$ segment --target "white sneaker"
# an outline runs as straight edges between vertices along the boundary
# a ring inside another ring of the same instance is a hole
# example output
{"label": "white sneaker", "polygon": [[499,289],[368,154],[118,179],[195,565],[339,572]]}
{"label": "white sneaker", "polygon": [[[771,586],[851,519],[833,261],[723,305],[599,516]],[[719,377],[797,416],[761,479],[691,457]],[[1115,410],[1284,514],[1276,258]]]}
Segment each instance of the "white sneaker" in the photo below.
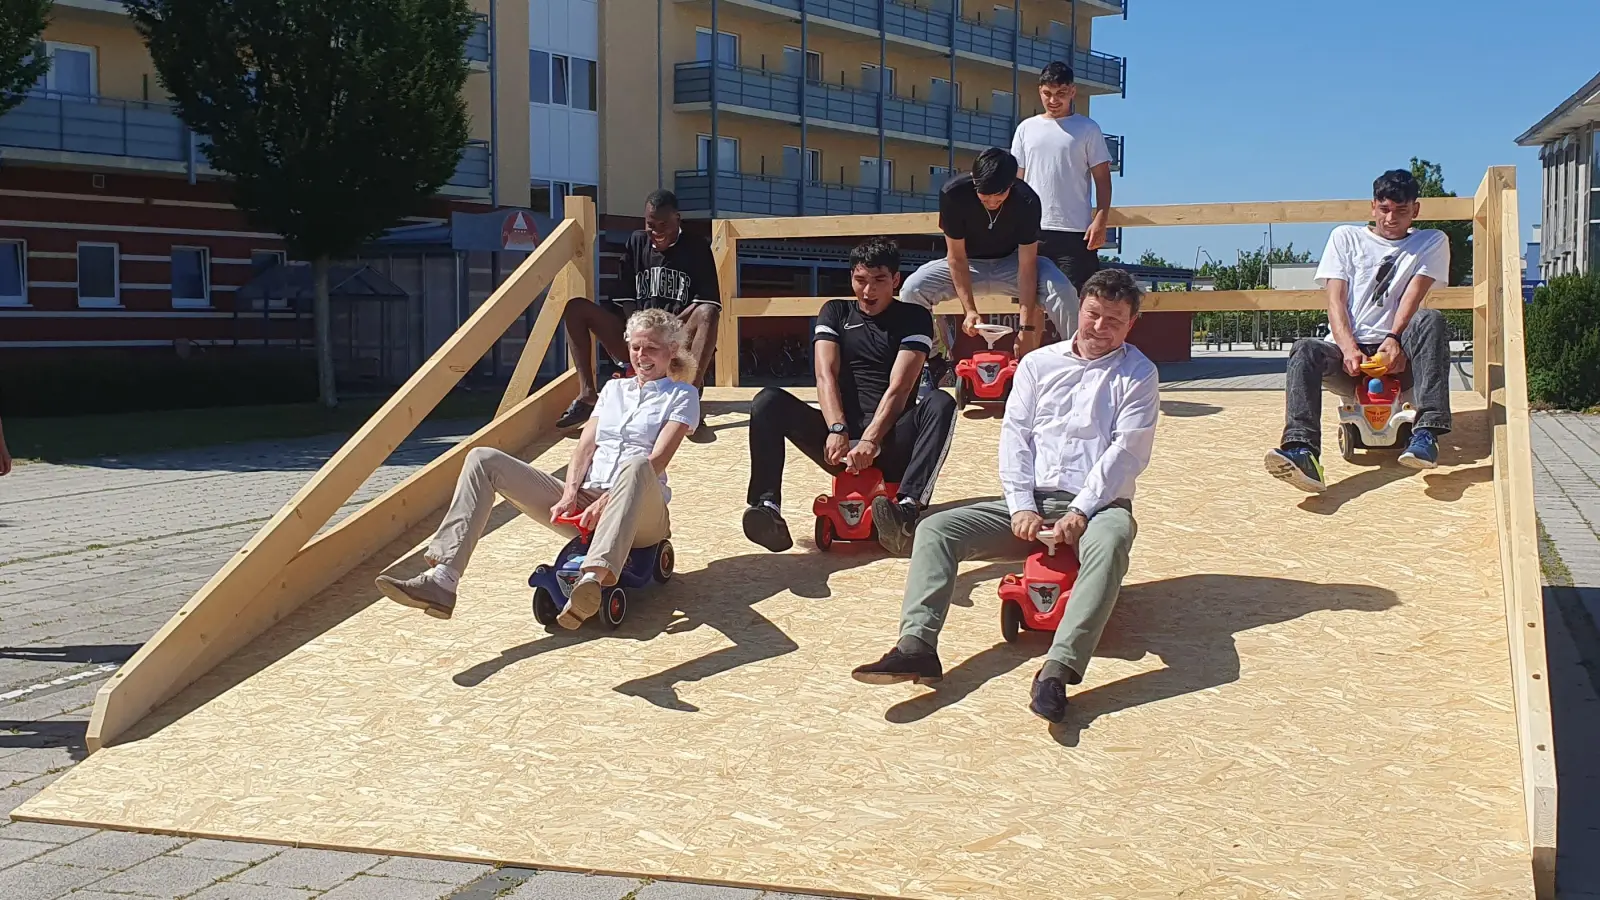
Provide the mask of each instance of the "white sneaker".
{"label": "white sneaker", "polygon": [[602,599],[602,586],[599,576],[593,572],[585,572],[573,586],[567,603],[557,617],[557,622],[566,629],[575,630],[598,612]]}

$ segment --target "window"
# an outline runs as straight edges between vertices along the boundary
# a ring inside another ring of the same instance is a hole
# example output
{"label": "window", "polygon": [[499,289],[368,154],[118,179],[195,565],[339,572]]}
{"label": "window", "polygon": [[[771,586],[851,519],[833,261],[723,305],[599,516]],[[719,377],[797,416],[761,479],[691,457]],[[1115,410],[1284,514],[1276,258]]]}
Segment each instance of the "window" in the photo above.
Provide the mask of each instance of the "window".
{"label": "window", "polygon": [[596,62],[574,57],[571,61],[571,106],[576,109],[595,111],[597,108]]}
{"label": "window", "polygon": [[943,166],[929,166],[929,190],[933,193],[939,193],[946,182],[957,174],[955,169]]}
{"label": "window", "polygon": [[77,276],[79,305],[91,307],[112,307],[120,305],[119,280],[119,253],[117,244],[79,243],[77,249]]}
{"label": "window", "polygon": [[255,250],[250,253],[251,277],[279,265],[283,265],[286,261],[286,255],[283,251],[271,250]]}
{"label": "window", "polygon": [[531,50],[530,55],[530,101],[534,103],[548,104],[550,100],[550,54],[540,50]]}
{"label": "window", "polygon": [[800,162],[801,157],[800,148],[795,146],[784,146],[783,151],[783,177],[797,180],[803,178],[808,181],[817,181],[822,168],[821,159],[821,150],[814,148],[807,148],[805,152],[805,163],[803,177]]}
{"label": "window", "polygon": [[171,284],[173,307],[201,307],[210,305],[209,262],[209,250],[202,247],[173,247],[171,254]]}
{"label": "window", "polygon": [[88,97],[96,95],[97,71],[97,53],[95,47],[46,41],[44,46],[52,64],[39,85],[46,90],[78,96]]}
{"label": "window", "polygon": [[1012,116],[1016,113],[1014,95],[1008,91],[992,90],[991,112],[998,115]]}
{"label": "window", "polygon": [[882,169],[880,174],[879,164],[880,160],[875,156],[862,156],[860,160],[860,185],[864,187],[876,187],[890,191],[893,187],[893,159],[882,159]]}
{"label": "window", "polygon": [[[739,64],[739,38],[737,34],[719,31],[716,47],[718,65],[734,67]],[[696,28],[696,60],[709,61],[712,57],[711,29]]]}
{"label": "window", "polygon": [[[736,173],[740,171],[738,161],[739,143],[736,138],[718,136],[717,171]],[[697,160],[697,170],[704,172],[710,170],[710,135],[698,135]]]}
{"label": "window", "polygon": [[1016,8],[1010,5],[1003,6],[995,4],[992,9],[993,20],[996,27],[1010,30],[1016,25]]}
{"label": "window", "polygon": [[1065,45],[1071,45],[1073,38],[1072,30],[1068,25],[1056,20],[1051,20],[1048,27],[1048,37],[1050,41]]}
{"label": "window", "polygon": [[[862,89],[872,92],[878,92],[880,84],[877,64],[862,64],[861,69]],[[886,66],[881,76],[881,82],[884,93],[888,96],[895,96],[895,68]]]}
{"label": "window", "polygon": [[574,184],[571,194],[575,196],[582,196],[590,198],[592,200],[597,200],[598,194],[598,187],[595,185],[580,185]]}
{"label": "window", "polygon": [[[822,56],[818,51],[806,50],[805,55],[804,76],[808,81],[821,82]],[[783,51],[784,73],[797,77],[801,76],[801,49],[797,47],[786,46]]]}
{"label": "window", "polygon": [[935,77],[931,79],[931,86],[930,103],[937,105],[952,104],[959,107],[961,95],[961,87],[959,82],[955,82],[952,89],[952,84],[949,80]]}
{"label": "window", "polygon": [[551,90],[551,105],[569,105],[569,58],[561,55],[552,55]]}
{"label": "window", "polygon": [[552,215],[553,207],[550,183],[546,181],[531,181],[529,207],[531,211],[548,216]]}
{"label": "window", "polygon": [[26,287],[26,244],[21,241],[0,241],[0,306],[27,306]]}

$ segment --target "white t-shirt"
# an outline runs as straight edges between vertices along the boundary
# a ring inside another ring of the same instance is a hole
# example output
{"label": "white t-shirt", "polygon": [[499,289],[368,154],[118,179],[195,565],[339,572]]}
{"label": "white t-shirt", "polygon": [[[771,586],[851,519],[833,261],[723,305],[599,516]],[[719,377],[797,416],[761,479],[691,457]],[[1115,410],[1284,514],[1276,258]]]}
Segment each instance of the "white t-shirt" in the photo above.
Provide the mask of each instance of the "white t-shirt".
{"label": "white t-shirt", "polygon": [[[649,457],[663,428],[669,422],[681,422],[692,429],[698,426],[700,419],[698,394],[692,385],[664,377],[641,383],[636,377],[610,379],[601,389],[592,418],[598,419],[595,453],[582,487],[600,490],[609,489],[623,463],[635,457]],[[669,502],[671,496],[666,473],[660,476],[664,496]]]}
{"label": "white t-shirt", "polygon": [[1378,344],[1392,331],[1396,313],[1413,275],[1432,277],[1438,284],[1449,285],[1450,248],[1447,236],[1439,230],[1413,230],[1401,239],[1391,241],[1376,234],[1367,226],[1346,225],[1335,228],[1330,237],[1316,272],[1317,283],[1325,288],[1329,279],[1341,279],[1348,283],[1348,301],[1355,340],[1361,344]]}
{"label": "white t-shirt", "polygon": [[1041,230],[1085,232],[1091,226],[1093,217],[1090,170],[1095,166],[1112,161],[1105,139],[1099,125],[1086,116],[1075,114],[1062,119],[1052,119],[1042,114],[1025,120],[1016,128],[1011,152],[1024,172],[1023,180],[1039,195],[1042,206]]}

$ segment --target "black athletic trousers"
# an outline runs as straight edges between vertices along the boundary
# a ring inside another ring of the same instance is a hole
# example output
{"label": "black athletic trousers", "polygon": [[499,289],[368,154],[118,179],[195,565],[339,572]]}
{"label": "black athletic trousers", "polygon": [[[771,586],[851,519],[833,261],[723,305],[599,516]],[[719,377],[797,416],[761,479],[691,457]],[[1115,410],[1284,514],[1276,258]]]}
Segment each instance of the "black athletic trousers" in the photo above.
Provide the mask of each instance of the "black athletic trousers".
{"label": "black athletic trousers", "polygon": [[[842,466],[827,466],[824,460],[828,426],[820,410],[782,389],[767,387],[759,393],[752,404],[749,431],[751,470],[747,501],[752,506],[767,500],[780,505],[787,440],[832,475],[844,471]],[[899,482],[899,495],[927,506],[953,436],[957,410],[954,399],[944,391],[932,391],[919,403],[903,411],[893,428],[886,436],[875,463],[888,482]],[[852,440],[858,438],[866,423],[851,429]]]}
{"label": "black athletic trousers", "polygon": [[1053,260],[1080,294],[1087,279],[1101,268],[1098,252],[1089,250],[1086,244],[1086,236],[1084,232],[1040,231],[1040,255]]}

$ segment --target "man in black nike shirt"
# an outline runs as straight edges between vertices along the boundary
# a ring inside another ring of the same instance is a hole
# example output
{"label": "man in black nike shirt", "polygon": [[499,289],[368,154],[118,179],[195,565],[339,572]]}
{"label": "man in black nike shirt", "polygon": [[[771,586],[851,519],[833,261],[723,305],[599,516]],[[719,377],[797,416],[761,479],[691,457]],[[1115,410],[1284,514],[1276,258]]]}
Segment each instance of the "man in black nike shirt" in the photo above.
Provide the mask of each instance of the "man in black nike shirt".
{"label": "man in black nike shirt", "polygon": [[820,411],[783,389],[765,387],[752,404],[749,428],[751,475],[742,527],[752,541],[778,553],[794,544],[780,510],[786,439],[831,474],[876,466],[888,482],[899,482],[898,497],[875,499],[872,509],[880,543],[893,555],[908,556],[917,518],[929,502],[955,426],[956,404],[948,392],[933,391],[919,403],[915,388],[932,343],[933,318],[927,309],[895,300],[900,264],[898,246],[884,238],[871,238],[851,250],[850,261],[855,298],[829,300],[816,319],[813,353]]}
{"label": "man in black nike shirt", "polygon": [[[598,394],[592,344],[597,338],[614,360],[627,361],[629,352],[624,338],[625,317],[642,308],[661,308],[679,317],[686,326],[690,350],[698,364],[693,386],[703,392],[704,379],[714,357],[721,301],[715,262],[708,242],[683,230],[676,196],[669,191],[657,190],[646,199],[645,229],[633,232],[624,250],[614,310],[579,297],[569,301],[563,317],[579,385],[579,395],[555,424],[562,429],[581,427],[591,417]],[[714,440],[714,434],[703,420],[689,439],[702,443]]]}

